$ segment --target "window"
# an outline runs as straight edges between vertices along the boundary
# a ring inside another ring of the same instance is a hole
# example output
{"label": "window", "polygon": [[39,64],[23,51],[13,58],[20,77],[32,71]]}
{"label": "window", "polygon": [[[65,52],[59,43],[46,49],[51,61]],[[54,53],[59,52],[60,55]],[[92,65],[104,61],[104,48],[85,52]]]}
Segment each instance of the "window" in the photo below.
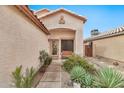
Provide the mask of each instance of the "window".
{"label": "window", "polygon": [[61,43],[61,51],[72,51],[73,53],[73,40],[62,40]]}

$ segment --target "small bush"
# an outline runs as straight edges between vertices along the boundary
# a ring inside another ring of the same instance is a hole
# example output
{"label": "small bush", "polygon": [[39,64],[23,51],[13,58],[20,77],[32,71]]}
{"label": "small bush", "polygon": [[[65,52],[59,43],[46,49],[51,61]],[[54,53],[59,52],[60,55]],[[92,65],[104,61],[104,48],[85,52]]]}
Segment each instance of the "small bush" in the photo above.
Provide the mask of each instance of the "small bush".
{"label": "small bush", "polygon": [[77,83],[81,83],[84,78],[86,72],[83,68],[79,66],[74,66],[76,67],[72,67],[74,68],[72,69],[70,74],[71,78],[72,81]]}
{"label": "small bush", "polygon": [[42,64],[46,66],[47,66],[48,64],[49,66],[52,61],[52,57],[44,50],[40,51],[40,56],[39,57],[41,65],[42,65]]}
{"label": "small bush", "polygon": [[13,84],[14,82],[15,87],[20,88],[31,88],[32,86],[35,74],[35,71],[33,67],[29,68],[31,69],[27,68],[26,71],[25,75],[22,74],[22,66],[20,66],[16,68],[14,72],[12,72]]}
{"label": "small bush", "polygon": [[98,72],[96,75],[96,77],[94,83],[95,87],[106,88],[115,88],[124,87],[124,79],[123,75],[119,72],[111,68],[104,68],[99,71]]}
{"label": "small bush", "polygon": [[68,57],[65,61],[63,65],[64,69],[68,72],[70,72],[74,66],[81,66],[82,67],[87,71],[91,73],[93,73],[95,69],[93,66],[94,65],[89,64],[86,60],[81,57],[77,55],[75,55],[73,54],[72,56]]}
{"label": "small bush", "polygon": [[43,51],[40,51],[40,56],[39,57],[41,64],[44,63],[48,56],[48,54],[45,50],[41,50]]}
{"label": "small bush", "polygon": [[50,56],[48,56],[44,63],[44,65],[50,65],[52,61],[52,57]]}

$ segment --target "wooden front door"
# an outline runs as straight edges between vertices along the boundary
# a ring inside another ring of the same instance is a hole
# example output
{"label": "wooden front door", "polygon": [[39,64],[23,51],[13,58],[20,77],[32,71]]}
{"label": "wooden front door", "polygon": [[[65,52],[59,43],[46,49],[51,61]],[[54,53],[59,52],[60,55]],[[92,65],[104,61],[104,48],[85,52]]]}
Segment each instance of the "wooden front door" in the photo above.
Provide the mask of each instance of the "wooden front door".
{"label": "wooden front door", "polygon": [[85,46],[85,56],[90,57],[92,57],[92,46],[86,45]]}

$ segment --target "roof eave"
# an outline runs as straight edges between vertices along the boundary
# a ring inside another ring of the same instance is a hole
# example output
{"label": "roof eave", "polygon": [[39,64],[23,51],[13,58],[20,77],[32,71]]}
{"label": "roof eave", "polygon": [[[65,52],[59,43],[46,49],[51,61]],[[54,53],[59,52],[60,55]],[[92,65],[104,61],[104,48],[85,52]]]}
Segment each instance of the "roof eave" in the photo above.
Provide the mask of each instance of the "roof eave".
{"label": "roof eave", "polygon": [[33,10],[32,12],[28,7],[28,5],[16,5],[17,8],[22,12],[34,23],[46,34],[49,35],[50,34],[48,30],[44,25],[41,21],[40,23],[40,21],[37,17],[37,16],[33,14]]}
{"label": "roof eave", "polygon": [[120,33],[113,34],[105,36],[98,37],[86,39],[85,38],[84,43],[93,41],[103,39],[112,37],[124,35],[124,32],[120,32]]}
{"label": "roof eave", "polygon": [[85,17],[78,15],[67,10],[62,8],[63,9],[60,9],[53,11],[50,13],[50,12],[47,14],[43,16],[39,17],[39,19],[41,19],[54,14],[58,12],[63,11],[74,16],[83,21],[84,24],[87,20]]}

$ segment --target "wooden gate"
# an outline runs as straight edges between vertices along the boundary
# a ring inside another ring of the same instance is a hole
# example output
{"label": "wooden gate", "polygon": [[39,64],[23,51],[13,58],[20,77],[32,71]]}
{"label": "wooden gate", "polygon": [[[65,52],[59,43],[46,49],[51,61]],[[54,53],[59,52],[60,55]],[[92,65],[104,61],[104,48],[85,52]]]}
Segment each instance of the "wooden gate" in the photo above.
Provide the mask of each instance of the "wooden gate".
{"label": "wooden gate", "polygon": [[92,46],[86,45],[85,46],[85,56],[90,57],[92,57]]}

